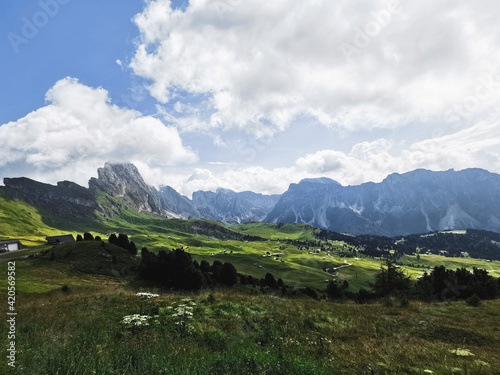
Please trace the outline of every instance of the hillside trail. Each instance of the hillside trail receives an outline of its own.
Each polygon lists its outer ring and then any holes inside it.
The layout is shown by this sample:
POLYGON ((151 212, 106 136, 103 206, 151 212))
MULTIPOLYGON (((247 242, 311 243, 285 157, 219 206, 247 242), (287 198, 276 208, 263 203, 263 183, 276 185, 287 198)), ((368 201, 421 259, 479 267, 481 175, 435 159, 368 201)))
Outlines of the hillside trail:
POLYGON ((5 253, 0 254, 0 264, 5 263, 9 261, 13 261, 21 259, 25 259, 27 258, 29 254, 25 254, 28 250, 32 250, 28 248, 27 249, 23 249, 5 253))

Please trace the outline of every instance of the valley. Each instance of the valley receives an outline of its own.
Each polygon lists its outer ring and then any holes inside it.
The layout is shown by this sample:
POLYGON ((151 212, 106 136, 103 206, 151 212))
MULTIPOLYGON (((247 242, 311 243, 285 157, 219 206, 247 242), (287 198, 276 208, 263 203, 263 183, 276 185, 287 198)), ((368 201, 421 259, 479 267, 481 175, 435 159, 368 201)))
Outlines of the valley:
MULTIPOLYGON (((41 203, 0 191, 0 240, 18 238, 27 249, 0 254, 0 289, 5 297, 10 284, 6 275, 9 267, 15 264, 15 286, 18 315, 16 337, 18 368, 1 367, 2 373, 31 374, 47 373, 208 374, 466 374, 475 373, 496 374, 500 364, 499 299, 481 298, 477 304, 467 296, 469 286, 458 284, 453 273, 446 280, 453 286, 428 298, 420 294, 426 276, 443 266, 447 271, 461 269, 460 277, 478 277, 483 269, 489 281, 500 278, 500 249, 497 245, 499 233, 480 230, 455 230, 391 237, 330 232, 308 224, 251 222, 232 223, 196 218, 186 219, 172 211, 156 212, 145 205, 143 190, 131 192, 129 187, 116 196, 100 191, 97 197, 98 207, 90 216, 73 201, 69 207, 71 214, 52 209, 53 197, 41 203), (146 250, 160 256, 175 250, 188 254, 195 267, 211 267, 204 275, 213 283, 194 290, 179 289, 140 276, 146 250), (381 275, 388 267, 409 284, 403 293, 376 294, 381 275), (215 280, 215 263, 233 265, 238 274, 238 280, 232 287, 215 280), (72 242, 54 246, 47 244, 46 236, 70 234, 75 238, 84 233, 99 240, 72 242), (136 255, 108 241, 113 233, 126 234, 138 250, 136 255), (143 320, 128 324, 136 313, 143 320), (150 293, 158 297, 142 297, 137 293, 150 293)), ((2 327, 1 345, 7 346, 6 330, 2 327)))

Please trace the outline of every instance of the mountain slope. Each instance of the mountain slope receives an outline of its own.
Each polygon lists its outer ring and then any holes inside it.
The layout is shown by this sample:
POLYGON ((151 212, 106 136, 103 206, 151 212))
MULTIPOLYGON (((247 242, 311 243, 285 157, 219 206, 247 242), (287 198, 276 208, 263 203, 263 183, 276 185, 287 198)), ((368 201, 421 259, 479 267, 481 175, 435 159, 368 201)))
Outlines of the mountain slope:
POLYGON ((203 217, 198 210, 194 205, 192 201, 188 198, 180 194, 175 190, 169 186, 162 186, 159 191, 159 195, 162 206, 167 209, 185 218, 201 218, 203 217))
POLYGON ((282 195, 279 201, 264 221, 282 223, 305 223, 329 230, 354 234, 374 234, 392 236, 443 230, 475 228, 500 232, 500 175, 477 169, 468 169, 457 172, 453 171, 437 172, 421 170, 401 174, 392 174, 379 184, 371 183, 345 187, 329 179, 309 179, 290 185, 289 190, 282 195))
POLYGON ((217 189, 216 193, 208 191, 198 191, 193 194, 193 203, 203 217, 225 222, 238 223, 252 221, 262 221, 272 209, 279 199, 279 195, 264 195, 255 193, 248 191, 238 193, 227 189, 217 189))

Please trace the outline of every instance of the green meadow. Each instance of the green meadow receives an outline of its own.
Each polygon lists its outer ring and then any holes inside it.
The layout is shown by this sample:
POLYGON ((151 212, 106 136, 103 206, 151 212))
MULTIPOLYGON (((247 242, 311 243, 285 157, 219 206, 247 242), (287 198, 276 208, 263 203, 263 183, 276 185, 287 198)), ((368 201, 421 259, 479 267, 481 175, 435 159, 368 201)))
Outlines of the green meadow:
MULTIPOLYGON (((162 289, 150 282, 134 280, 142 247, 154 252, 182 247, 197 260, 231 262, 240 273, 262 278, 269 272, 295 288, 312 287, 322 294, 331 277, 322 268, 339 268, 338 280, 349 282, 349 290, 369 289, 383 261, 361 256, 344 258, 345 250, 356 251, 343 242, 323 241, 320 245, 301 250, 286 240, 315 241, 316 228, 305 225, 285 225, 254 223, 227 226, 211 221, 165 219, 129 211, 97 222, 69 223, 62 227, 45 214, 25 204, 0 197, 0 237, 20 239, 29 249, 0 255, 0 290, 7 313, 8 263, 15 261, 16 295, 16 368, 8 367, 6 358, 0 362, 0 374, 322 374, 500 374, 500 300, 483 301, 479 307, 471 307, 463 301, 447 303, 426 303, 412 300, 408 305, 392 299, 366 304, 357 304, 351 301, 337 302, 300 295, 285 297, 273 292, 264 293, 257 287, 238 284, 231 288, 220 287, 191 293, 162 289), (53 247, 45 245, 45 236, 69 233, 75 235, 84 231, 101 236, 104 241, 86 241, 53 247), (138 258, 107 242, 107 235, 126 232, 139 249, 138 258), (147 323, 131 326, 123 323, 123 318, 134 314, 148 315, 147 323), (151 292, 160 296, 144 301, 138 296, 137 292, 151 292), (192 315, 175 313, 189 308, 192 315), (241 235, 260 237, 250 240, 241 235)), ((397 262, 413 280, 435 266, 485 268, 495 277, 500 277, 500 263, 474 259, 422 256, 403 256, 397 262)), ((8 349, 7 324, 1 324, 0 340, 2 347, 8 349)))

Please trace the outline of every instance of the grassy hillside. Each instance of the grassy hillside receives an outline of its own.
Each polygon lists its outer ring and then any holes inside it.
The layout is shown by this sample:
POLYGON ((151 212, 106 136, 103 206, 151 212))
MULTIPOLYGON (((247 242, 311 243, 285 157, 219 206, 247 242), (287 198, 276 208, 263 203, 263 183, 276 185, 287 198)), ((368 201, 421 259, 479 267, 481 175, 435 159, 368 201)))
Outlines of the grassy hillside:
POLYGON ((39 245, 45 243, 45 236, 58 235, 61 231, 44 223, 40 213, 36 209, 29 205, 20 201, 9 199, 0 190, 0 240, 5 239, 20 239, 23 245, 30 246, 39 245))
MULTIPOLYGON (((67 230, 59 230, 44 223, 40 214, 36 209, 18 201, 10 200, 0 196, 0 235, 4 238, 19 238, 27 246, 44 244, 46 235, 69 233, 75 235, 88 231, 103 238, 114 232, 125 233, 134 241, 139 249, 146 247, 152 251, 183 247, 198 261, 205 259, 211 263, 215 260, 232 262, 239 272, 262 278, 269 272, 277 278, 282 278, 286 284, 296 287, 310 286, 322 291, 331 277, 321 269, 343 266, 340 270, 338 279, 349 281, 349 291, 357 291, 362 288, 368 289, 381 265, 381 260, 358 256, 358 261, 353 257, 342 256, 344 250, 354 248, 342 242, 325 241, 321 242, 327 250, 318 254, 316 247, 305 250, 301 250, 296 247, 286 243, 286 240, 317 241, 314 234, 318 229, 308 225, 254 223, 226 226, 216 222, 197 220, 164 219, 154 215, 142 214, 128 210, 122 211, 120 215, 103 218, 101 222, 92 223, 88 222, 81 227, 75 224, 68 223, 67 230), (243 235, 260 237, 265 240, 245 240, 243 235), (278 255, 267 256, 267 252, 278 255)), ((414 279, 431 266, 442 264, 452 269, 464 266, 484 268, 491 271, 493 276, 500 276, 500 262, 487 262, 480 260, 449 258, 431 255, 427 257, 421 256, 420 262, 411 256, 404 256, 401 261, 405 271, 414 279)))
POLYGON ((97 274, 111 276, 124 277, 134 272, 134 267, 138 267, 138 259, 122 248, 104 241, 83 241, 58 245, 48 250, 44 251, 36 258, 48 262, 62 263, 69 266, 76 271, 91 274, 97 274))
POLYGON ((314 233, 320 230, 310 225, 302 224, 285 224, 263 223, 248 223, 244 224, 230 225, 229 228, 237 232, 250 235, 257 236, 272 240, 286 240, 284 239, 307 241, 312 241, 316 240, 314 233))
MULTIPOLYGON (((11 370, 3 360, 0 366, 1 374, 213 374, 365 374, 500 374, 500 331, 498 327, 500 300, 486 301, 479 308, 471 307, 462 302, 431 304, 413 302, 407 307, 385 304, 358 305, 350 302, 338 303, 302 298, 287 299, 237 289, 208 291, 187 295, 130 285, 120 278, 82 272, 74 264, 86 263, 76 251, 73 245, 72 262, 63 262, 67 248, 58 247, 56 259, 35 258, 16 261, 16 275, 18 319, 16 327, 17 368, 11 370), (128 327, 121 322, 125 316, 155 310, 159 308, 158 324, 128 327), (185 326, 179 325, 180 320, 167 307, 177 308, 187 297, 191 299, 193 316, 185 326), (154 292, 161 295, 149 303, 142 303, 136 293, 140 291, 154 292)), ((80 244, 82 253, 99 254, 93 244, 80 244)), ((5 323, 2 327, 0 344, 7 348, 5 323)), ((6 285, 4 276, 0 285, 1 294, 6 298, 6 285)), ((0 274, 6 275, 8 266, 0 263, 0 274)))

